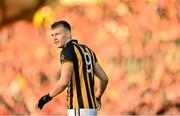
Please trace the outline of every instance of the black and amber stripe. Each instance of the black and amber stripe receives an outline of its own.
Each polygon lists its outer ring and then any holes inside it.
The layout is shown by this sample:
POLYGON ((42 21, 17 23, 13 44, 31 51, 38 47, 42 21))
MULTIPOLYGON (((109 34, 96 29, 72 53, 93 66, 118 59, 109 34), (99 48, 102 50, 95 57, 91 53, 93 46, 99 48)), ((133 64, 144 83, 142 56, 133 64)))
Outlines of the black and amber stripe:
POLYGON ((78 108, 97 108, 97 102, 95 98, 94 87, 94 72, 93 63, 97 62, 96 61, 96 58, 94 53, 86 46, 77 44, 78 43, 73 42, 74 51, 75 55, 74 60, 74 68, 72 76, 72 79, 69 85, 68 94, 68 105, 69 109, 78 108), (86 64, 85 52, 89 54, 91 61, 92 61, 91 64, 88 64, 92 67, 92 71, 88 73, 87 69, 88 67, 88 65, 86 64))

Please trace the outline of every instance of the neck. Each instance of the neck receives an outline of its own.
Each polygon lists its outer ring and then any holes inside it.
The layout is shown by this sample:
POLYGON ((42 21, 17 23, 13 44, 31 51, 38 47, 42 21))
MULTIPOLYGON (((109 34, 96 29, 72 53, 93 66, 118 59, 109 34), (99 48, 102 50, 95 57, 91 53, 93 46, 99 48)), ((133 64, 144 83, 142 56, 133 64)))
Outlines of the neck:
POLYGON ((66 48, 67 43, 73 39, 70 37, 69 37, 66 42, 65 45, 66 48))

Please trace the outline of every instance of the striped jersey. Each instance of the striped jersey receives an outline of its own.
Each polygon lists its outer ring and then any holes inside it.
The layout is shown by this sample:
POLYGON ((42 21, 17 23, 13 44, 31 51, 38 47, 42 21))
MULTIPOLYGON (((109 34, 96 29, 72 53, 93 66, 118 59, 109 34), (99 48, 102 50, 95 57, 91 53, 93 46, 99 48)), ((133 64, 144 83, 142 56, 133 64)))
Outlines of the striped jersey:
POLYGON ((68 62, 72 62, 73 64, 73 72, 72 74, 70 83, 69 83, 67 92, 68 106, 69 109, 80 108, 92 108, 96 109, 97 107, 97 102, 95 97, 94 88, 94 68, 93 64, 97 62, 98 62, 96 56, 94 52, 86 46, 81 44, 80 43, 79 45, 77 40, 70 40, 63 49, 60 56, 61 63, 68 62))

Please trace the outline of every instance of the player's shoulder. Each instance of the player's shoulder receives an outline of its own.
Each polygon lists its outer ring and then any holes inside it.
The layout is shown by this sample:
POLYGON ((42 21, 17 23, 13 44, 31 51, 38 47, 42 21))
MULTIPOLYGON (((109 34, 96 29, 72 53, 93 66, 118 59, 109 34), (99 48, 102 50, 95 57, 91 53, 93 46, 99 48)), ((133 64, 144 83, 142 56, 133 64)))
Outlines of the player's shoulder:
POLYGON ((87 49, 92 51, 88 46, 84 44, 80 44, 81 47, 86 48, 87 48, 87 49))
POLYGON ((71 41, 67 43, 66 47, 62 49, 63 54, 65 52, 69 52, 67 53, 72 52, 73 52, 73 49, 74 43, 71 41))
POLYGON ((66 47, 62 49, 61 54, 67 54, 71 53, 72 50, 71 47, 67 47, 66 45, 66 47))
POLYGON ((60 57, 61 57, 61 60, 62 62, 66 60, 71 61, 73 61, 74 55, 73 43, 70 41, 70 43, 69 41, 63 49, 62 49, 60 57))

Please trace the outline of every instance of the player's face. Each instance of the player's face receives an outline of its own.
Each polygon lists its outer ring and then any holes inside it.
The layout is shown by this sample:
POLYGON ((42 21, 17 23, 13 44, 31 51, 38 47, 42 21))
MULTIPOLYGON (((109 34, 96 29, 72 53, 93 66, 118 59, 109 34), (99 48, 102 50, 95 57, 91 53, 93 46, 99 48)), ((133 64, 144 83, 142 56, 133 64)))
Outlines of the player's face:
POLYGON ((69 34, 70 32, 63 27, 57 27, 59 28, 52 29, 51 33, 53 40, 55 44, 58 48, 62 48, 65 47, 66 42, 69 36, 69 34))

